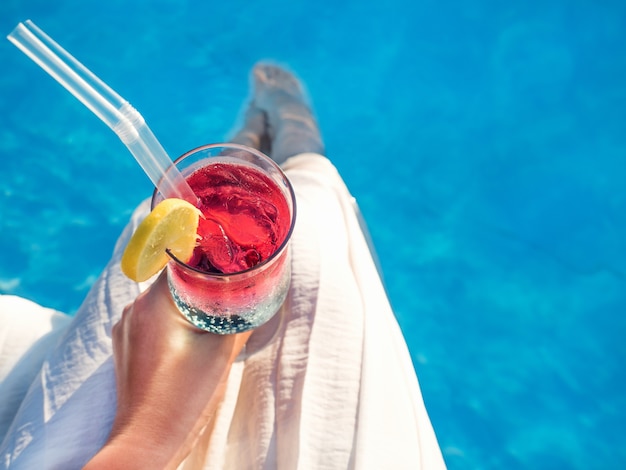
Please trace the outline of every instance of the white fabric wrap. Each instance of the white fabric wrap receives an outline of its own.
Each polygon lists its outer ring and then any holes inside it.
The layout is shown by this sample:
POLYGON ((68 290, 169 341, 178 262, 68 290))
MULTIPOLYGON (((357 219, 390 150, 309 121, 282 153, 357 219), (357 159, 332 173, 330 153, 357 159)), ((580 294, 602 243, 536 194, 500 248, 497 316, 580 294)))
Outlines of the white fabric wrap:
MULTIPOLYGON (((219 408, 210 441, 202 438, 181 468, 227 469, 444 469, 442 456, 425 408, 409 353, 390 305, 354 209, 354 201, 333 165, 323 156, 305 153, 290 159, 284 165, 297 197, 297 221, 292 240, 292 284, 278 323, 278 332, 266 346, 234 363, 225 398, 219 408)), ((120 256, 131 234, 150 208, 147 200, 138 207, 118 241, 111 260, 73 319, 12 296, 0 296, 0 440, 0 469, 80 469, 105 442, 113 420, 116 403, 110 332, 125 306, 148 286, 131 283, 119 270, 120 256)))

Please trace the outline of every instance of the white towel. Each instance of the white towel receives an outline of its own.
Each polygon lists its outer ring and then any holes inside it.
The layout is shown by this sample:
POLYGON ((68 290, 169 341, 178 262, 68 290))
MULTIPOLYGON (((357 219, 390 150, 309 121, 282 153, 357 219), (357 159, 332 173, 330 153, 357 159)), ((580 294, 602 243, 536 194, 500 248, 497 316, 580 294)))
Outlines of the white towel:
MULTIPOLYGON (((325 158, 311 153, 290 158, 284 165, 297 196, 297 221, 292 240, 293 276, 289 296, 276 320, 253 334, 247 354, 234 365, 209 443, 201 440, 181 468, 232 469, 396 469, 445 468, 421 395, 409 352, 389 304, 353 207, 353 200, 334 166, 325 158), (277 329, 277 333, 260 350, 255 344, 264 334, 277 329)), ((115 389, 110 332, 125 306, 146 286, 132 283, 121 274, 118 261, 130 235, 149 209, 146 201, 137 210, 117 243, 112 259, 68 327, 50 330, 61 337, 38 371, 0 447, 0 460, 6 469, 55 468, 78 469, 105 443, 115 411, 115 389)))

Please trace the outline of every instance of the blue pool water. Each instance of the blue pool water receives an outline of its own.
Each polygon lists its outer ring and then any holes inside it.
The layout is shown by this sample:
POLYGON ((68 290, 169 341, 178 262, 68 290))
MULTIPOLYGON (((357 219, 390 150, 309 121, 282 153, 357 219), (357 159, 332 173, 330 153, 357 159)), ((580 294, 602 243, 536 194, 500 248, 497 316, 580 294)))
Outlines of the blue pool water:
MULTIPOLYGON (((289 65, 308 84, 330 155, 360 203, 379 255, 390 297, 410 348, 426 403, 449 469, 617 469, 626 467, 625 331, 626 327, 626 3, 619 1, 373 1, 286 0, 211 2, 160 0, 89 2, 74 0, 5 0, 0 3, 0 32, 6 34, 20 21, 31 18, 137 107, 172 156, 207 142, 222 141, 231 134, 248 94, 248 72, 257 59, 268 58, 289 65)), ((7 41, 0 43, 0 292, 21 295, 66 312, 74 312, 111 253, 114 242, 135 205, 150 193, 150 184, 115 135, 7 41)))

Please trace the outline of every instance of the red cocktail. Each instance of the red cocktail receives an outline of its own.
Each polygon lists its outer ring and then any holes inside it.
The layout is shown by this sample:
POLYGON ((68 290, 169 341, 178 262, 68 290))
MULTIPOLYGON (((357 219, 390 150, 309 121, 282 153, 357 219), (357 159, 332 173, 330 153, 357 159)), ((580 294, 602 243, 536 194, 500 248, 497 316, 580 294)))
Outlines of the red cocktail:
MULTIPOLYGON (((214 333, 227 334, 247 331, 264 323, 276 313, 286 297, 291 275, 289 240, 295 223, 295 199, 290 183, 277 165, 267 157, 254 149, 232 144, 206 145, 189 152, 176 161, 176 166, 183 174, 198 198, 198 206, 203 214, 198 227, 198 242, 191 259, 185 263, 171 255, 172 260, 168 264, 168 278, 171 293, 180 311, 195 326, 214 333)), ((152 201, 153 207, 162 199, 156 191, 152 201)))

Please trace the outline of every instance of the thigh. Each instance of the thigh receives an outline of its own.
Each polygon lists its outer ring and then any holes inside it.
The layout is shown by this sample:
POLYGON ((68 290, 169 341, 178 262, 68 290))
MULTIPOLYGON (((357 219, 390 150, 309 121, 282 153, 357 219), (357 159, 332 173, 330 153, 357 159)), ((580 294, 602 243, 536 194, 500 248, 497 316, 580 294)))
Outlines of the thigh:
POLYGON ((45 308, 29 300, 10 295, 0 295, 0 442, 8 428, 28 389, 39 371, 46 356, 54 346, 58 338, 66 329, 71 320, 69 316, 51 309, 45 308))
POLYGON ((51 309, 43 307, 29 300, 20 297, 9 295, 0 295, 0 384, 11 375, 18 363, 29 368, 40 366, 44 356, 52 346, 50 339, 57 336, 69 323, 71 317, 51 309))

